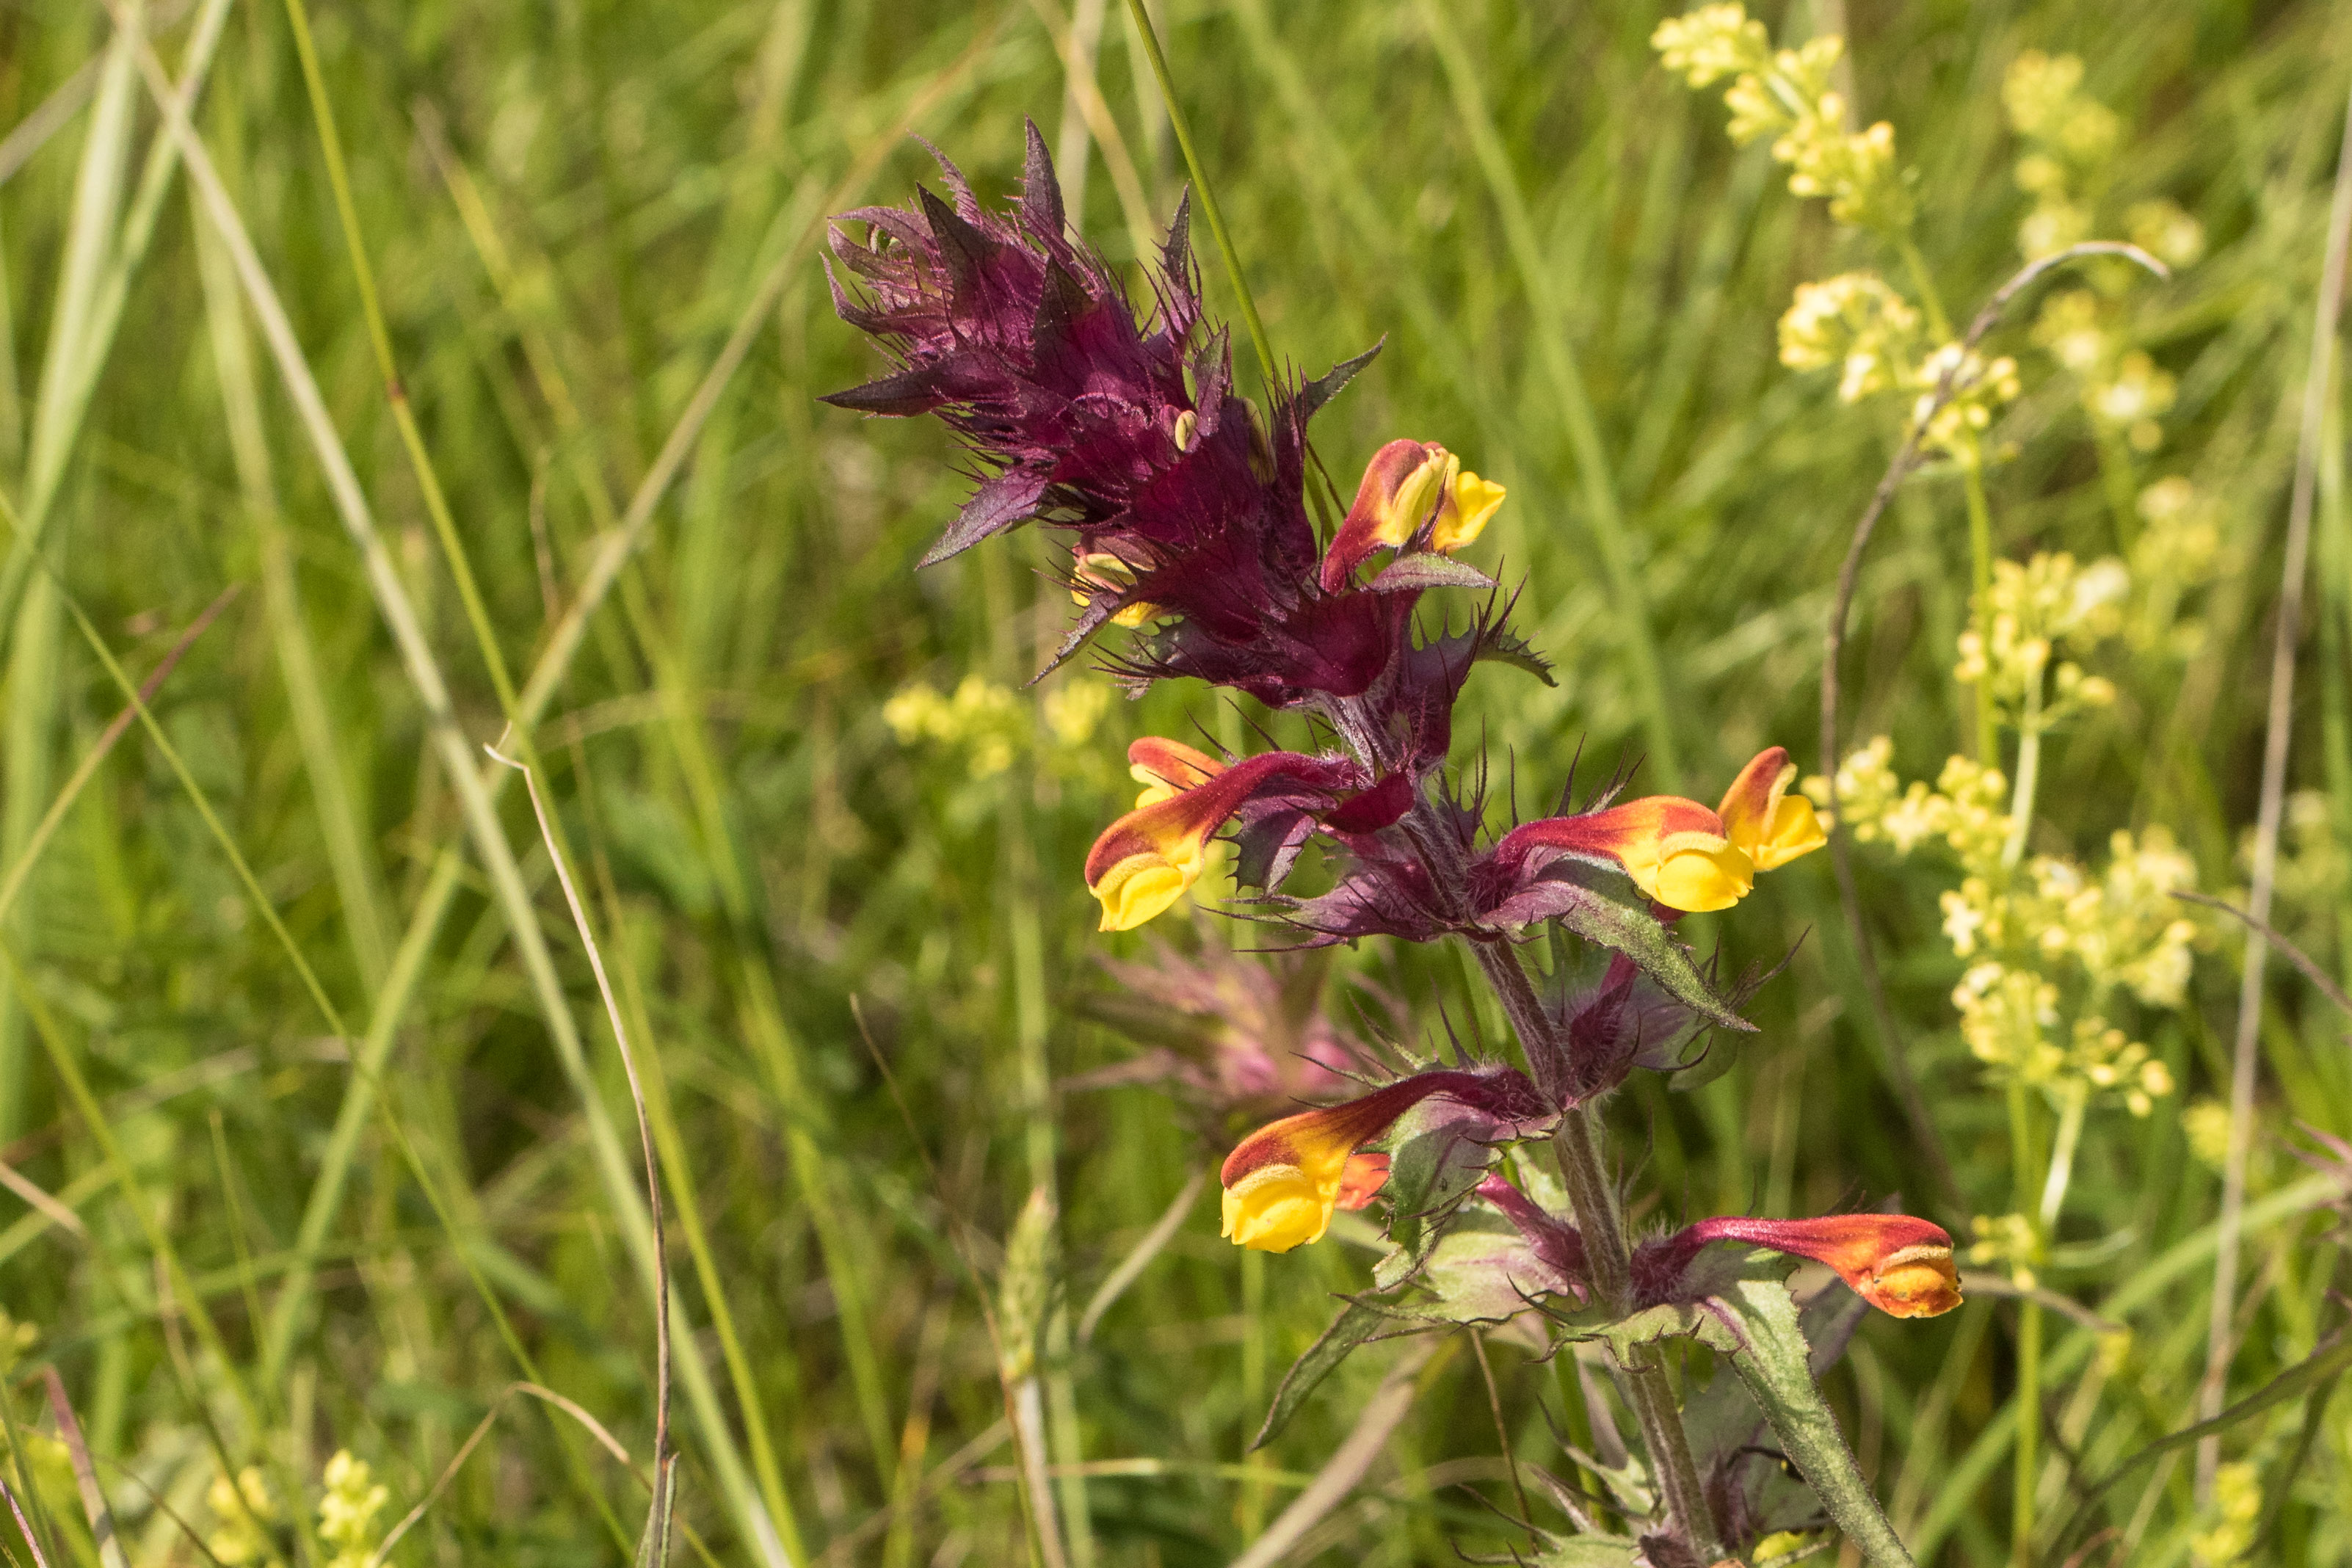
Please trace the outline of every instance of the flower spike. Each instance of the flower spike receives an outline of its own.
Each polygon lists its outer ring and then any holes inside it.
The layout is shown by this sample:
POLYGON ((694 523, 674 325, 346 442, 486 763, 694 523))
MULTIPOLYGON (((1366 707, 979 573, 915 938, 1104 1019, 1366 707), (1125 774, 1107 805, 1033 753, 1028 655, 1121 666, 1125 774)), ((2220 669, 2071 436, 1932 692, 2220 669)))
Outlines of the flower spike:
POLYGON ((1757 754, 1745 767, 1724 795, 1718 812, 1729 841, 1748 856, 1758 872, 1773 870, 1822 846, 1827 838, 1809 799, 1786 793, 1799 773, 1784 748, 1775 746, 1757 754))

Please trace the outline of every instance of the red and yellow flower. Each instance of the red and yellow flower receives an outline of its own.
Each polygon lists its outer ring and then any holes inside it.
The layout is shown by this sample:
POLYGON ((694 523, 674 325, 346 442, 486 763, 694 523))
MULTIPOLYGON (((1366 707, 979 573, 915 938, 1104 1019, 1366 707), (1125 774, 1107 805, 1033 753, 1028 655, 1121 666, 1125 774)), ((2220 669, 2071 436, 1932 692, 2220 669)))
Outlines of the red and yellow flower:
POLYGON ((1440 1069, 1404 1078, 1353 1100, 1283 1118, 1255 1131, 1236 1146, 1223 1165, 1223 1235, 1243 1247, 1278 1253, 1318 1240, 1326 1233, 1335 1208, 1360 1209, 1370 1202, 1389 1178, 1390 1155, 1358 1152, 1361 1146, 1381 1137, 1410 1110, 1433 1095, 1451 1094, 1475 1113, 1484 1101, 1508 1114, 1525 1112, 1533 1091, 1516 1073, 1482 1073, 1440 1069))
POLYGON ((1506 836, 1496 850, 1496 858, 1507 864, 1540 850, 1616 863, 1649 899, 1675 910, 1697 913, 1729 908, 1751 889, 1754 868, 1748 856, 1730 841, 1717 813, 1681 796, 1649 796, 1599 811, 1525 824, 1506 836))
POLYGON ((1383 446, 1368 465, 1353 504, 1332 541, 1320 568, 1319 582, 1326 594, 1339 592, 1358 565, 1376 549, 1402 549, 1428 524, 1430 549, 1450 553, 1475 542, 1506 498, 1506 489, 1462 468, 1459 458, 1439 444, 1400 439, 1383 446))
POLYGON ((1312 792, 1314 780, 1335 770, 1333 763, 1297 753, 1276 752, 1257 754, 1230 766, 1179 742, 1149 737, 1129 745, 1131 773, 1144 786, 1135 809, 1114 821, 1095 842, 1084 869, 1088 889, 1102 905, 1101 931, 1132 930, 1166 910, 1192 886, 1204 868, 1208 838, 1255 795, 1280 779, 1297 779, 1312 792))
POLYGON ((1964 1300, 1948 1233, 1930 1222, 1903 1215, 1855 1214, 1780 1221, 1734 1217, 1712 1218, 1690 1226, 1661 1245, 1685 1262, 1706 1243, 1717 1240, 1736 1240, 1822 1263, 1832 1268, 1869 1304, 1896 1318, 1937 1316, 1958 1307, 1964 1300))

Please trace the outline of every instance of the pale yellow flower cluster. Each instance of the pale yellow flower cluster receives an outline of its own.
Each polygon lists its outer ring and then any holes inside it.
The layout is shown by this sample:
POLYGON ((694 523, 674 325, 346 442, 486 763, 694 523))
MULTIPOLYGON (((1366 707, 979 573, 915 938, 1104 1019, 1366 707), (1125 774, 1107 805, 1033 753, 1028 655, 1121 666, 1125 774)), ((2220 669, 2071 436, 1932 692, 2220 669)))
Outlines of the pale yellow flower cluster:
POLYGON ((1067 679, 1047 691, 1033 715, 1031 704, 1016 690, 971 673, 949 696, 920 681, 903 688, 885 702, 881 716, 901 745, 930 744, 963 753, 972 778, 984 779, 1006 772, 1020 754, 1045 742, 1053 752, 1074 755, 1084 753, 1110 705, 1111 689, 1102 680, 1067 679))
POLYGON ((1979 1268, 2005 1267, 2014 1283, 2024 1289, 2032 1289, 2038 1282, 2034 1270, 2042 1251, 2038 1229, 2027 1215, 2012 1213, 1996 1216, 1979 1215, 1972 1217, 1971 1229, 1974 1239, 1968 1251, 1970 1263, 1979 1268))
POLYGON ((2004 774, 1961 755, 1949 758, 1933 791, 1921 781, 1904 785, 1891 768, 1892 742, 1881 736, 1845 758, 1833 780, 1808 779, 1805 793, 1836 810, 1859 841, 1885 841, 1899 855, 1931 838, 1941 838, 1958 865, 1959 882, 1940 896, 1943 929, 1956 956, 1972 961, 1952 995, 1962 1037, 1974 1056, 2002 1077, 2052 1090, 2073 1085, 2087 1095, 2116 1097, 2137 1116, 2174 1089, 2168 1069, 2105 1016, 2108 1002, 2121 992, 2151 1008, 2175 1008, 2183 1001, 2197 930, 2169 892, 2193 883, 2193 867, 2161 827, 2112 836, 2106 867, 2097 873, 2071 858, 2045 855, 2010 864, 2015 822, 2005 806, 2004 774))
POLYGON ((2119 124, 2112 110, 2080 93, 2084 62, 2071 55, 2053 57, 2031 49, 2014 60, 2004 81, 2003 98, 2012 127, 2025 146, 2014 171, 2019 185, 2037 199, 2035 207, 2020 229, 2021 247, 2031 259, 2088 238, 2091 213, 2078 194, 2084 182, 2109 160, 2118 141, 2119 124))
POLYGON ((1872 272, 1852 272, 1800 286, 1778 329, 1780 363, 1797 370, 1840 369, 1839 396, 1845 403, 1911 384, 1920 326, 1919 313, 1898 293, 1872 272))
POLYGON ((2103 678, 2085 675, 2076 662, 2057 657, 2062 653, 2084 654, 2122 630, 2132 580, 2123 562, 2110 556, 2081 566, 2070 552, 2039 552, 2026 563, 1995 561, 1990 592, 1990 642, 1972 626, 1959 637, 1956 679, 1969 684, 1990 679, 1996 702, 2010 715, 2038 704, 2039 721, 2046 726, 2074 708, 2107 706, 2115 700, 2114 685, 2103 678), (2042 702, 2044 676, 2051 677, 2052 695, 2042 702))
POLYGON ((2252 1461, 2235 1461, 2219 1466, 2207 1516, 2212 1522, 2190 1537, 2189 1558, 2200 1568, 2221 1568, 2244 1561, 2255 1544, 2264 1500, 2260 1468, 2252 1461))
POLYGON ((1857 271, 1800 286, 1778 329, 1781 363, 1798 370, 1839 369, 1839 398, 1850 404, 1883 392, 1913 394, 1913 419, 1923 423, 1922 444, 1969 465, 1980 461, 1979 434, 1989 426, 1994 409, 2020 395, 2017 363, 2008 356, 1989 358, 1949 342, 1925 354, 1920 313, 1899 293, 1874 272, 1857 271))
POLYGON ((2188 600, 2225 575, 2231 556, 2220 505, 2183 476, 2170 476, 2142 489, 2134 508, 2142 525, 2128 552, 2134 594, 2124 628, 2124 638, 2136 651, 2185 660, 2201 650, 2207 631, 2202 619, 2182 615, 2188 600))
POLYGON ((1922 446, 1971 466, 1980 461, 1979 434, 1989 426, 1994 408, 2018 398, 2021 388, 2015 360, 2006 355, 1989 359, 1953 342, 1936 350, 1922 362, 1912 381, 1917 392, 1912 418, 1922 426, 1922 446), (1945 397, 1939 406, 1936 400, 1940 390, 1945 397))
POLYGON ((1771 50, 1765 29, 1738 4, 1711 5, 1659 24, 1651 39, 1666 67, 1700 89, 1727 75, 1734 78, 1724 98, 1732 113, 1728 132, 1740 144, 1770 137, 1772 157, 1790 169, 1790 190, 1800 196, 1826 196, 1837 222, 1889 231, 1901 228, 1911 218, 1911 197, 1895 167, 1893 127, 1882 121, 1859 132, 1847 130, 1847 104, 1831 80, 1844 43, 1838 36, 1817 37, 1796 49, 1771 50))
POLYGON ((319 1536, 334 1552, 326 1568, 367 1568, 379 1538, 373 1522, 390 1500, 388 1488, 373 1482, 370 1467, 346 1450, 338 1450, 323 1471, 324 1490, 319 1505, 319 1536))
MULTIPOLYGON (((2024 147, 2015 169, 2017 182, 2036 202, 2020 230, 2020 247, 2032 260, 2092 237, 2095 192, 2119 142, 2119 122, 2111 110, 2081 93, 2084 68, 2079 58, 2027 51, 2012 63, 2002 91, 2011 123, 2024 147)), ((2044 305, 2035 340, 2082 379, 2084 404, 2094 421, 2143 452, 2155 450, 2162 440, 2161 417, 2174 405, 2175 379, 2144 353, 2130 349, 2106 304, 2091 291, 2079 289, 2055 295, 2044 305)), ((2186 266, 2202 254, 2205 235, 2196 219, 2168 199, 2136 203, 2124 216, 2132 241, 2169 266, 2186 266)), ((2108 293, 2120 291, 2129 269, 2093 273, 2108 293)))
POLYGON ((228 1568, 262 1561, 273 1554, 266 1529, 279 1519, 279 1511, 259 1468, 247 1466, 233 1480, 226 1476, 215 1476, 207 1492, 207 1503, 217 1523, 205 1544, 211 1556, 228 1568))

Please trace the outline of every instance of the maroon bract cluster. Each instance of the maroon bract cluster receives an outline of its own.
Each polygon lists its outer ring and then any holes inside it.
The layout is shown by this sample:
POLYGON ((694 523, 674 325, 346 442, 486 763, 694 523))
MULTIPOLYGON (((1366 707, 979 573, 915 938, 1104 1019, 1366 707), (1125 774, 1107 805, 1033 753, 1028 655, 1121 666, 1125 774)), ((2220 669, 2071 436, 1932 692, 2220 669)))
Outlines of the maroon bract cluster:
POLYGON ((1368 353, 1318 379, 1281 384, 1265 422, 1234 389, 1227 334, 1203 331, 1186 209, 1180 208, 1156 267, 1156 306, 1139 321, 1114 274, 1068 233, 1050 159, 1032 123, 1024 193, 1008 213, 984 210, 954 164, 940 155, 949 199, 922 191, 917 210, 869 206, 843 216, 870 227, 864 243, 835 224, 833 256, 868 289, 862 303, 833 280, 837 313, 883 342, 900 362, 897 373, 826 399, 842 407, 892 416, 936 413, 964 439, 983 471, 978 490, 925 558, 927 565, 1033 519, 1072 534, 1071 586, 1085 605, 1062 657, 1110 621, 1157 626, 1111 663, 1131 679, 1187 676, 1244 690, 1273 707, 1309 706, 1324 712, 1381 770, 1426 771, 1444 758, 1453 702, 1470 664, 1486 643, 1515 649, 1486 624, 1414 648, 1411 622, 1423 581, 1326 587, 1318 575, 1323 552, 1307 510, 1307 423, 1370 357, 1368 353))

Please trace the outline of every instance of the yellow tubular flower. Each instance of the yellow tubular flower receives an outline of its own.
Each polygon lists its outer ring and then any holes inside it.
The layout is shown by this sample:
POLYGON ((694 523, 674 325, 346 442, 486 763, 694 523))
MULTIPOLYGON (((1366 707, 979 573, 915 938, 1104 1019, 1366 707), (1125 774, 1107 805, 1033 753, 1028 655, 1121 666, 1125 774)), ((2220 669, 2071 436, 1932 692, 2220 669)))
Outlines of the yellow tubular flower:
POLYGON ((1516 865, 1517 858, 1538 849, 1552 849, 1584 858, 1614 859, 1649 900, 1685 912, 1708 912, 1731 907, 1752 889, 1754 868, 1747 854, 1728 838, 1718 815, 1698 803, 1675 796, 1650 796, 1593 813, 1529 822, 1507 834, 1495 853, 1516 865))
POLYGON ((1087 858, 1085 873, 1088 889, 1103 906, 1101 931, 1131 930, 1170 909, 1198 879, 1204 866, 1207 840, 1269 776, 1312 764, 1312 760, 1286 752, 1262 752, 1229 768, 1187 746, 1157 739, 1136 742, 1129 751, 1135 776, 1146 784, 1137 808, 1113 822, 1097 838, 1087 858))
POLYGON ((1773 870, 1822 846, 1827 839, 1811 802, 1801 795, 1787 793, 1798 772, 1784 748, 1772 747, 1758 754, 1744 767, 1725 795, 1717 810, 1728 840, 1748 857, 1757 872, 1773 870))
POLYGON ((1465 1075, 1429 1072, 1395 1082, 1357 1100, 1278 1120, 1248 1135, 1223 1163, 1222 1235, 1238 1246, 1279 1254, 1322 1238, 1336 1207, 1360 1208, 1377 1194, 1388 1175, 1388 1156, 1356 1154, 1357 1146, 1381 1136, 1406 1110, 1465 1075))

